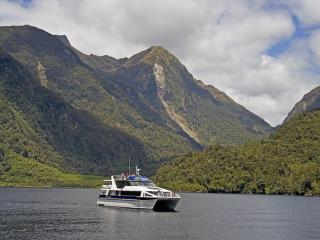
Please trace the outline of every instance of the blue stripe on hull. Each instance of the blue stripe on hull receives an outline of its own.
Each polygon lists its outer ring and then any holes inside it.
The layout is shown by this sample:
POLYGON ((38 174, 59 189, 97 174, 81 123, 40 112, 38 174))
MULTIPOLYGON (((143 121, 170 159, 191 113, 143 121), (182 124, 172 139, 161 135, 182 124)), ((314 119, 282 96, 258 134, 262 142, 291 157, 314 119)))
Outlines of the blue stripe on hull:
POLYGON ((117 199, 130 199, 145 200, 151 200, 156 199, 158 198, 146 197, 130 196, 113 196, 99 195, 99 198, 102 199, 108 199, 112 198, 117 199))
POLYGON ((180 199, 169 199, 143 198, 139 197, 133 198, 122 198, 126 196, 107 196, 105 197, 99 197, 98 201, 97 202, 98 205, 114 207, 128 208, 151 209, 149 210, 160 211, 174 211, 177 204, 180 199))

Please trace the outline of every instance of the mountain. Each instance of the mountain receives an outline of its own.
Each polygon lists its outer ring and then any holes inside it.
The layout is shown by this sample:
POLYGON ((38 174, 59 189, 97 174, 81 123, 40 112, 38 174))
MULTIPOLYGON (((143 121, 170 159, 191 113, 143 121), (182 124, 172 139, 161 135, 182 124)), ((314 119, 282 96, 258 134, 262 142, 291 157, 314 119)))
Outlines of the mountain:
POLYGON ((265 121, 247 110, 218 89, 194 79, 177 58, 162 47, 152 47, 129 58, 116 59, 109 56, 86 55, 72 47, 66 36, 52 35, 33 26, 22 26, 0 27, 1 70, 0 74, 1 90, 0 94, 2 107, 1 116, 5 123, 1 125, 0 145, 16 154, 66 171, 105 175, 121 171, 126 168, 130 156, 134 164, 139 164, 148 175, 162 162, 172 157, 193 150, 200 150, 204 147, 218 142, 224 145, 232 145, 263 137, 273 130, 265 121))
POLYGON ((256 137, 263 136, 271 131, 270 126, 263 120, 236 103, 230 98, 220 91, 209 85, 208 86, 195 79, 179 61, 178 59, 162 47, 151 47, 151 48, 133 56, 125 62, 119 70, 112 72, 113 78, 121 82, 127 89, 132 89, 142 97, 166 122, 173 122, 185 133, 197 143, 204 146, 215 142, 219 142, 225 144, 235 144, 242 143, 248 140, 256 137))
POLYGON ((304 194, 320 195, 320 123, 320 111, 314 111, 295 118, 287 122, 280 127, 277 132, 262 140, 253 142, 249 142, 239 146, 228 146, 215 145, 202 152, 193 152, 177 158, 169 162, 160 168, 154 177, 154 179, 159 185, 177 190, 192 191, 215 192, 287 194, 306 195, 304 194))
POLYGON ((301 101, 299 101, 289 113, 287 117, 284 121, 285 122, 286 122, 293 118, 297 116, 299 116, 307 112, 313 111, 319 109, 320 109, 320 87, 316 87, 304 96, 301 101))
POLYGON ((125 149, 131 153, 133 157, 144 159, 146 156, 143 146, 140 141, 121 130, 109 126, 87 112, 75 108, 61 99, 57 94, 50 91, 39 83, 38 79, 34 79, 27 69, 26 69, 9 55, 2 52, 0 56, 1 82, 0 98, 1 102, 1 143, 11 150, 18 154, 70 171, 74 170, 78 172, 102 174, 106 172, 109 173, 120 167, 117 160, 123 158, 121 149, 125 149))

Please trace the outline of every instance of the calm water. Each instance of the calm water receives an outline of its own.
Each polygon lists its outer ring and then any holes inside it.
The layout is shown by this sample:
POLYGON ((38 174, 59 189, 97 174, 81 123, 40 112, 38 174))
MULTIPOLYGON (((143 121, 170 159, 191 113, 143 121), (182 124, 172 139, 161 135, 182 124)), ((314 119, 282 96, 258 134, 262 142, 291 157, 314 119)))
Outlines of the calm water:
POLYGON ((292 240, 299 239, 320 239, 320 198, 277 196, 240 195, 214 194, 198 194, 184 193, 178 207, 178 212, 162 213, 149 211, 116 209, 99 207, 94 204, 99 190, 93 189, 0 189, 0 240, 15 239, 42 239, 48 240, 55 239, 84 239, 88 240, 99 239, 128 239, 132 240, 167 239, 243 239, 247 240, 266 239, 292 240))

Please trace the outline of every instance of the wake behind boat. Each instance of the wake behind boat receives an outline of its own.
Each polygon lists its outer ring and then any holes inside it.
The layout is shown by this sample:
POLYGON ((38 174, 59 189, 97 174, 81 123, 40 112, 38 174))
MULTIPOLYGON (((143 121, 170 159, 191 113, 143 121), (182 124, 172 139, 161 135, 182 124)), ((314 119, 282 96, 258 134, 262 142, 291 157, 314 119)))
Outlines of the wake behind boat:
POLYGON ((101 192, 97 201, 97 205, 102 206, 115 207, 126 208, 147 209, 157 211, 174 211, 176 206, 179 201, 181 197, 176 193, 172 191, 165 189, 157 187, 151 180, 139 174, 139 170, 136 166, 136 174, 134 175, 125 176, 124 174, 111 176, 111 180, 104 180, 106 184, 102 185, 101 192))

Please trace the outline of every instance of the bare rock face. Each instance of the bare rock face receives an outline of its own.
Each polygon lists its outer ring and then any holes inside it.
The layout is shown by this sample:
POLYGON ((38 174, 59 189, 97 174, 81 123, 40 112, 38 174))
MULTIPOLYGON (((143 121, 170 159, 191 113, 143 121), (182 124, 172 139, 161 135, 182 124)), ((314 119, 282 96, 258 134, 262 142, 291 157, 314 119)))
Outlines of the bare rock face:
POLYGON ((294 107, 289 113, 287 117, 284 121, 284 123, 287 122, 293 118, 304 114, 305 113, 320 109, 320 87, 316 87, 304 96, 294 107))
POLYGON ((186 133, 197 142, 200 143, 200 141, 197 136, 195 132, 189 127, 187 121, 183 117, 176 113, 176 112, 173 106, 170 102, 166 101, 165 95, 166 87, 165 75, 162 66, 156 63, 155 63, 153 68, 154 76, 155 79, 157 84, 157 94, 167 113, 170 118, 182 128, 185 133, 186 133))
POLYGON ((45 69, 41 63, 42 62, 38 62, 37 69, 38 73, 38 77, 41 85, 42 86, 46 88, 48 88, 48 84, 50 82, 48 81, 45 69))

